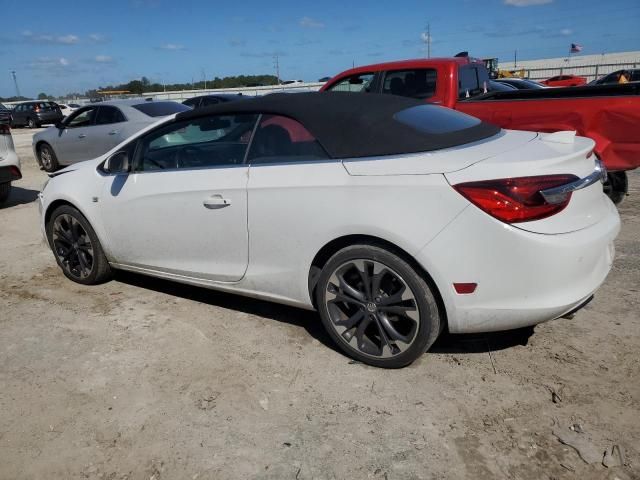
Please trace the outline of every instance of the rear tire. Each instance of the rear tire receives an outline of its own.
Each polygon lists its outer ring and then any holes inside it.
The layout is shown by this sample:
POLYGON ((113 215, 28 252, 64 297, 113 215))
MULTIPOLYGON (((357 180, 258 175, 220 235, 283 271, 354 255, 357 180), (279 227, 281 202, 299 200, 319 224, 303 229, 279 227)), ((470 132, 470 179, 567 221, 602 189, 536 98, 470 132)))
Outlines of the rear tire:
POLYGON ((75 282, 86 285, 93 285, 103 283, 111 279, 113 273, 95 232, 85 217, 75 208, 68 205, 63 205, 54 210, 46 226, 47 238, 56 260, 66 277, 75 282))
POLYGON ((372 366, 387 368, 399 368, 410 364, 422 355, 436 340, 441 330, 441 316, 434 292, 422 275, 400 255, 379 246, 362 244, 344 248, 332 256, 322 268, 315 291, 318 310, 325 329, 341 350, 354 359, 372 366))
POLYGON ((33 129, 37 127, 37 123, 35 122, 33 118, 29 118, 27 124, 28 128, 33 129))
POLYGON ((49 144, 45 143, 38 147, 38 159, 43 169, 47 172, 54 172, 60 168, 57 158, 53 149, 49 144))
POLYGON ((5 182, 7 183, 0 183, 0 204, 1 204, 5 203, 8 199, 10 194, 11 187, 11 183, 9 182, 5 182))
POLYGON ((623 171, 607 172, 607 180, 603 187, 605 194, 617 205, 621 203, 627 194, 628 190, 628 179, 625 171, 623 171))

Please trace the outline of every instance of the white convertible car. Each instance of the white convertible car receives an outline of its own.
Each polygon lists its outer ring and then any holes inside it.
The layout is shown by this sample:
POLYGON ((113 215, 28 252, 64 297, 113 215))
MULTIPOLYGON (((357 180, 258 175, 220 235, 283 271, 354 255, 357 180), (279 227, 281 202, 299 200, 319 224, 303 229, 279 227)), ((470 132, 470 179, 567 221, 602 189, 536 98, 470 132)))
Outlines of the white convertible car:
POLYGON ((428 349, 445 327, 452 332, 483 332, 527 326, 571 314, 589 301, 610 270, 620 221, 616 209, 602 191, 603 167, 592 153, 594 142, 567 132, 548 134, 504 130, 455 111, 399 97, 341 93, 305 93, 293 95, 280 94, 181 113, 150 126, 101 157, 54 173, 40 196, 43 231, 64 274, 76 283, 95 284, 108 280, 115 268, 317 310, 325 327, 340 349, 357 360, 380 367, 406 366, 428 349))

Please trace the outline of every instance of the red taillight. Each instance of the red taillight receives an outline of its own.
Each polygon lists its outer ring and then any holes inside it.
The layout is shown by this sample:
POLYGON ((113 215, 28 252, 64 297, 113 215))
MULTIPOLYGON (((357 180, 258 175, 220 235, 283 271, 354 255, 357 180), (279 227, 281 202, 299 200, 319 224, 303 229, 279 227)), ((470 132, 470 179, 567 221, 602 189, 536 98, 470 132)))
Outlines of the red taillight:
POLYGON ((539 191, 567 184, 578 179, 573 175, 549 175, 541 176, 510 178, 464 183, 456 185, 453 187, 472 203, 490 215, 506 223, 515 223, 536 220, 551 216, 563 210, 569 203, 572 194, 567 194, 565 199, 561 203, 553 204, 547 203, 539 191))
POLYGON ((9 125, 4 124, 0 124, 0 135, 10 135, 10 129, 9 125))

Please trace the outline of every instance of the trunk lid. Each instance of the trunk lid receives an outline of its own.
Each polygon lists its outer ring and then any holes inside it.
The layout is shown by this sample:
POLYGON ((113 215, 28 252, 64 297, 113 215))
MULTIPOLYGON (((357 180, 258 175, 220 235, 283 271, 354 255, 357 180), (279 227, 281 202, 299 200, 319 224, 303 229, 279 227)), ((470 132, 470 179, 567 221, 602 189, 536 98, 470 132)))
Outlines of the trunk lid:
MULTIPOLYGON (((593 178, 601 175, 596 164, 598 158, 591 153, 595 144, 592 140, 582 137, 576 137, 574 132, 557 132, 552 134, 541 134, 534 140, 517 150, 500 153, 459 171, 446 173, 445 176, 451 185, 500 179, 553 175, 574 175, 577 179, 593 178)), ((514 227, 537 233, 548 234, 558 234, 581 230, 597 223, 610 215, 614 207, 603 191, 599 177, 595 182, 585 187, 572 192, 570 200, 565 208, 549 217, 538 220, 516 223, 511 223, 514 227)))
POLYGON ((343 160, 343 164, 348 173, 355 176, 402 175, 421 175, 452 172, 466 168, 472 165, 500 154, 518 149, 537 138, 537 134, 532 132, 503 130, 500 134, 481 141, 451 148, 428 152, 412 154, 349 159, 343 160))

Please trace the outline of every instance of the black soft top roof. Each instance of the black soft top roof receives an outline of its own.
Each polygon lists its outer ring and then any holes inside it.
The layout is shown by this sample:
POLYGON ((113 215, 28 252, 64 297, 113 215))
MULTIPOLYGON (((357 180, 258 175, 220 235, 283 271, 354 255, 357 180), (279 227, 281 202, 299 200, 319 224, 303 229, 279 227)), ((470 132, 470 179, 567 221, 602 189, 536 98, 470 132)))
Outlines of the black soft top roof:
MULTIPOLYGON (((330 92, 313 92, 309 93, 273 94, 239 102, 229 102, 177 114, 176 119, 185 120, 216 114, 261 113, 287 116, 298 121, 312 133, 332 158, 352 158, 422 152, 452 147, 484 139, 499 132, 501 128, 482 122, 469 128, 440 134, 424 133, 394 119, 395 113, 417 106, 426 106, 423 101, 398 96, 364 93, 330 92)), ((429 106, 434 109, 435 116, 442 107, 429 106)), ((449 115, 454 112, 447 110, 449 115)))

